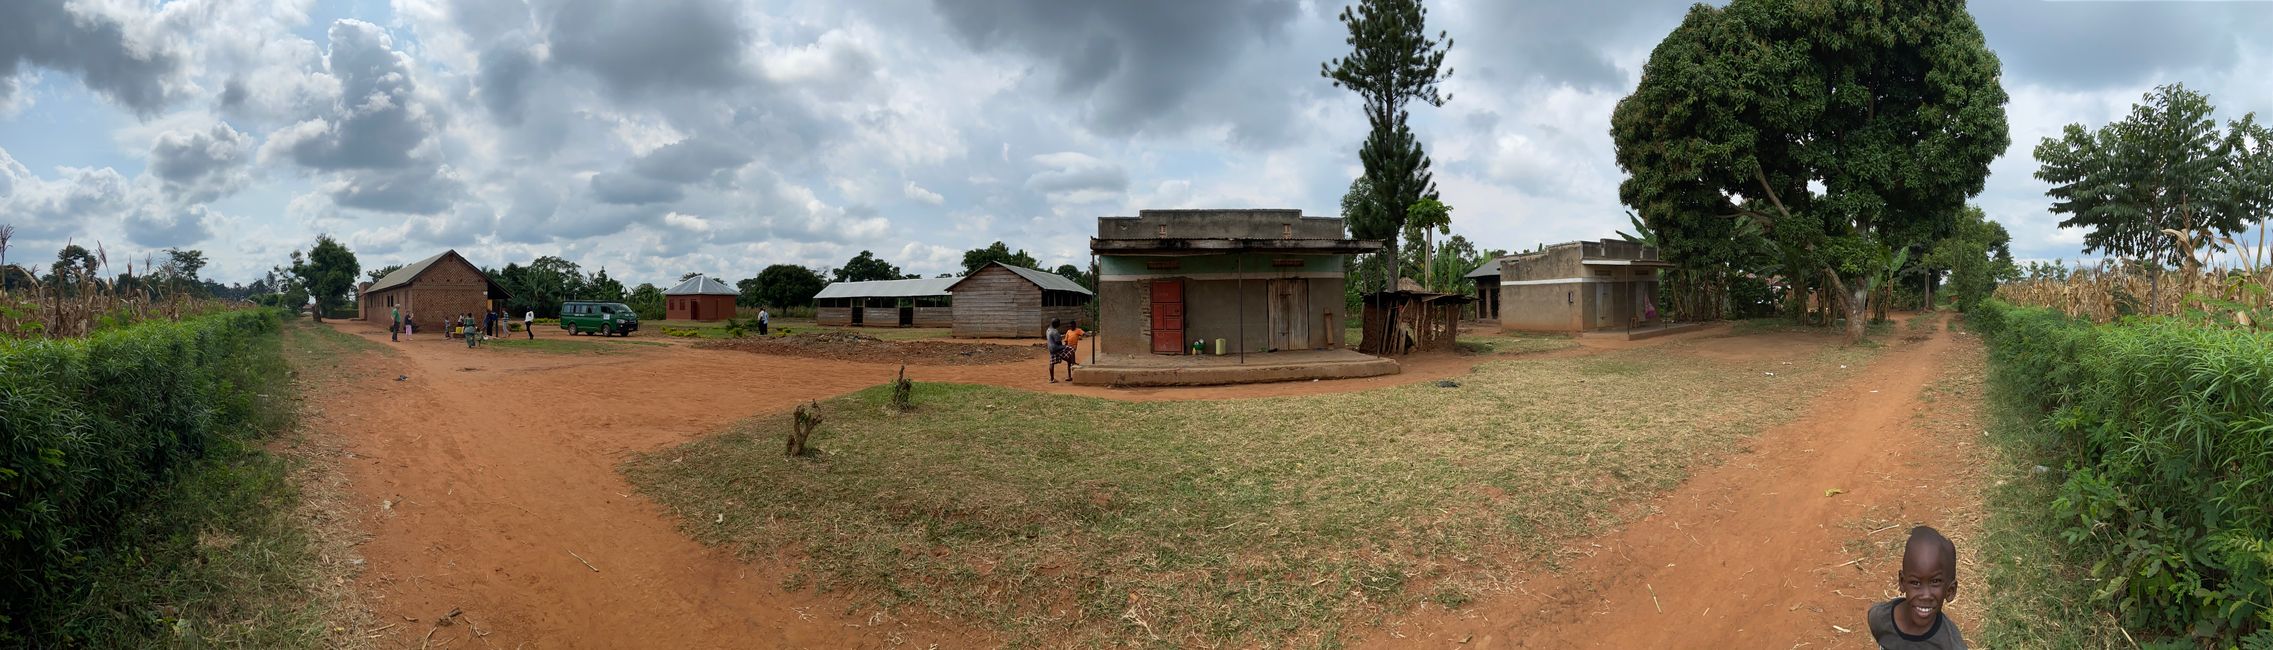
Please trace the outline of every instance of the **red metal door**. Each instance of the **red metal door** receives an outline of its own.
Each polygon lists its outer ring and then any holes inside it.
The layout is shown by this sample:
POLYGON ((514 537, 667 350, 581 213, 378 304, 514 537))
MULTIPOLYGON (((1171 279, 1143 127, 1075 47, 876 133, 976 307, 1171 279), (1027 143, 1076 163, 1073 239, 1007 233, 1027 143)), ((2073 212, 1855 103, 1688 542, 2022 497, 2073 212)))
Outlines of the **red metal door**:
POLYGON ((1182 296, 1183 283, 1181 279, 1155 280, 1151 284, 1152 351, 1157 354, 1181 354, 1184 350, 1184 304, 1182 296))

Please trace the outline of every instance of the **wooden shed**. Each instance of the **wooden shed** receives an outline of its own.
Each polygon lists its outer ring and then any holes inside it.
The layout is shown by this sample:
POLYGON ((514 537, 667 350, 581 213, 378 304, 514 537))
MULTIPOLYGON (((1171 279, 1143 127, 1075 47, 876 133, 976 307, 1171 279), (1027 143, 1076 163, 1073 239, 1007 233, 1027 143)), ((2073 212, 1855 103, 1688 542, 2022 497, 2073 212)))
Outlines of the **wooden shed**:
POLYGON ((723 321, 735 317, 738 291, 723 282, 706 276, 698 275, 664 292, 666 299, 666 320, 723 321))
POLYGON ((953 322, 952 304, 947 287, 957 282, 958 278, 927 278, 857 282, 834 282, 824 287, 815 297, 817 323, 825 326, 948 327, 953 322))
POLYGON ((960 279, 948 287, 953 296, 953 336, 960 338, 1028 338, 1041 336, 1052 319, 1065 320, 1090 319, 1090 307, 1094 293, 1070 279, 1048 272, 994 262, 960 279))
POLYGON ((1360 351, 1371 354, 1391 355, 1456 349, 1458 325, 1465 307, 1472 300, 1466 296, 1427 291, 1411 279, 1400 279, 1398 290, 1377 293, 1364 297, 1364 312, 1360 351))
POLYGON ((503 309, 509 294, 483 272, 452 249, 397 269, 362 289, 358 299, 361 312, 372 321, 388 321, 397 307, 423 331, 441 331, 445 320, 464 314, 478 315, 493 309, 503 309))

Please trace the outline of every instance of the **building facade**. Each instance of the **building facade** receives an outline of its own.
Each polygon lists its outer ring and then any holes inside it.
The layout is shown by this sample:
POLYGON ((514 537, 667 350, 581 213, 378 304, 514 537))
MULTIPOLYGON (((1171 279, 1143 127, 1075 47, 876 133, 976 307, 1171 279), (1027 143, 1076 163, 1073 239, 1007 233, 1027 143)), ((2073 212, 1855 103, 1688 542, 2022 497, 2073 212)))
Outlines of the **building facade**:
POLYGON ((716 279, 698 275, 664 292, 666 300, 666 320, 724 321, 736 317, 735 301, 740 296, 737 290, 716 279))
POLYGON ((959 278, 925 278, 858 282, 836 282, 825 286, 815 297, 817 324, 828 326, 923 327, 950 327, 953 323, 952 299, 947 288, 957 282, 959 278))
POLYGON ((1187 354, 1197 341, 1211 353, 1219 340, 1234 354, 1344 347, 1344 323, 1355 317, 1345 313, 1346 256, 1380 250, 1381 242, 1347 239, 1342 218, 1304 217, 1299 210, 1143 210, 1135 217, 1101 217, 1091 249, 1098 259, 1099 351, 1109 354, 1187 354))
POLYGON ((1660 271, 1673 265, 1660 259, 1656 248, 1615 239, 1596 242, 1570 242, 1546 247, 1540 251, 1507 256, 1499 260, 1498 315, 1502 330, 1568 332, 1632 329, 1656 324, 1660 317, 1656 304, 1660 271))
POLYGON ((369 320, 391 320, 393 311, 397 308, 422 331, 441 331, 445 321, 463 314, 479 315, 493 309, 503 309, 509 296, 502 286, 492 281, 480 269, 452 250, 403 266, 363 288, 359 297, 359 311, 369 320))
POLYGON ((1052 273, 995 262, 961 278, 947 288, 952 294, 952 335, 961 338, 1030 338, 1042 336, 1051 321, 1090 320, 1094 293, 1070 279, 1052 273))

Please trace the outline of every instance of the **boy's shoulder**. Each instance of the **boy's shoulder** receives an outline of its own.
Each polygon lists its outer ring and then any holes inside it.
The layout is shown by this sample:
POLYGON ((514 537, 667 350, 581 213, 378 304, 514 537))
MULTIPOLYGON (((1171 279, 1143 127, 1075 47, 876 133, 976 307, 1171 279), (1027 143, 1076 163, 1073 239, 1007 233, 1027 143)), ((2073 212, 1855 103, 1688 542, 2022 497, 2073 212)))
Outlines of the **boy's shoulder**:
POLYGON ((1965 650, 1967 647, 1954 620, 1945 613, 1940 614, 1934 627, 1921 637, 1903 634, 1896 626, 1894 619, 1896 609, 1903 601, 1902 597, 1874 604, 1868 611, 1866 618, 1871 635, 1880 648, 1910 650, 1965 650))

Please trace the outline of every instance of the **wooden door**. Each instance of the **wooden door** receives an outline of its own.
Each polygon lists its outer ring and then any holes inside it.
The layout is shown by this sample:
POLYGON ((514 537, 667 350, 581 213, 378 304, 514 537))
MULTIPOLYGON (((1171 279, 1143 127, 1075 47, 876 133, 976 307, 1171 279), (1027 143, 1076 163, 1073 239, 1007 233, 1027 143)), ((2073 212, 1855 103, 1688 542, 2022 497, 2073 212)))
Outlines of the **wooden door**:
POLYGON ((1613 303, 1613 284, 1608 282, 1596 282, 1596 288, 1594 306, 1596 313, 1594 329, 1608 329, 1614 326, 1615 301, 1613 303))
POLYGON ((1270 338, 1269 345, 1271 350, 1306 350, 1315 347, 1311 342, 1308 312, 1308 286, 1307 279, 1272 279, 1268 283, 1268 318, 1270 338))
POLYGON ((1184 350, 1185 317, 1183 295, 1184 286, 1181 279, 1152 280, 1151 288, 1152 352, 1158 354, 1181 354, 1184 350))

